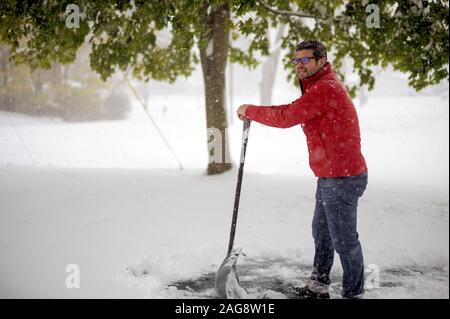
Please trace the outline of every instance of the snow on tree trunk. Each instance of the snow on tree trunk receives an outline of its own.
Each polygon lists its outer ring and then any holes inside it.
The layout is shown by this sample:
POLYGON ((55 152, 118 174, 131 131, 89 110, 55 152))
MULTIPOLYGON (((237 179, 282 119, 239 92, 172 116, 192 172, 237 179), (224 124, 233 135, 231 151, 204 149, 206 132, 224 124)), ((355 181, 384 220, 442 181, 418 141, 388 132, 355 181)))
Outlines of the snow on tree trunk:
POLYGON ((227 123, 227 119, 225 105, 225 72, 228 53, 229 37, 228 22, 230 18, 229 6, 225 4, 213 9, 209 9, 205 6, 202 15, 203 22, 202 38, 202 42, 208 45, 200 45, 200 58, 202 67, 205 89, 205 95, 206 117, 208 140, 208 154, 209 162, 207 170, 207 175, 219 174, 229 170, 232 166, 229 159, 229 147, 226 133, 227 123))

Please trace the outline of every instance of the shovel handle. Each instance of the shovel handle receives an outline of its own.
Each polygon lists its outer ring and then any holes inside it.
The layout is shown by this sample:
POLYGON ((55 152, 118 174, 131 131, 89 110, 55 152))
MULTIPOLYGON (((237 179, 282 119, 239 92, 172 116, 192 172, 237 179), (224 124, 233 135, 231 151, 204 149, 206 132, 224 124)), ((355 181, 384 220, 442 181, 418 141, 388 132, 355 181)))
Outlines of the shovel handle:
POLYGON ((239 206, 241 189, 243 173, 245 161, 246 150, 247 146, 251 120, 245 119, 243 123, 243 130, 241 151, 240 162, 237 182, 236 189, 234 205, 232 221, 228 249, 228 255, 230 254, 233 248, 234 241, 237 221, 239 206))

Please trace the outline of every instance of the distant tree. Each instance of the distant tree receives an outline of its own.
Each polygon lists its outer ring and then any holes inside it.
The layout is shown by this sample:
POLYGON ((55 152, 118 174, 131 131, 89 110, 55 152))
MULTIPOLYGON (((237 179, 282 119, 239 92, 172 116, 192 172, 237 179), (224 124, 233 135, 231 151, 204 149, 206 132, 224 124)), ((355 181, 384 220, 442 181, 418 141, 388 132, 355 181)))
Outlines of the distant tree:
POLYGON ((15 65, 9 62, 9 49, 0 43, 0 109, 36 116, 56 117, 68 121, 111 120, 125 118, 131 109, 127 96, 115 86, 111 89, 110 84, 100 80, 97 74, 90 70, 89 65, 88 48, 84 45, 79 51, 78 58, 74 63, 63 65, 57 62, 52 63, 51 68, 47 69, 36 68, 32 71, 25 65, 15 65))
MULTIPOLYGON (((354 69, 359 75, 361 84, 373 89, 374 77, 371 67, 392 65, 394 69, 408 74, 410 86, 418 90, 448 78, 448 51, 449 47, 448 24, 448 0, 429 1, 413 0, 390 1, 376 0, 334 0, 328 1, 306 0, 186 0, 124 1, 97 0, 76 2, 72 0, 22 1, 6 0, 0 4, 0 40, 11 47, 11 58, 18 63, 25 63, 35 67, 49 67, 52 60, 65 64, 74 60, 78 49, 88 37, 92 48, 91 65, 105 80, 117 70, 131 70, 136 78, 146 80, 151 79, 173 81, 180 76, 189 76, 195 64, 201 63, 205 87, 206 127, 214 127, 220 130, 224 139, 221 151, 223 160, 228 152, 228 144, 224 137, 227 124, 224 104, 225 70, 227 60, 253 67, 257 65, 257 53, 269 55, 267 29, 285 23, 289 30, 282 40, 282 46, 288 53, 283 60, 286 67, 294 70, 289 62, 296 45, 300 40, 314 38, 322 40, 334 54, 333 63, 339 68, 345 56, 354 60, 354 69), (68 28, 65 21, 73 16, 73 12, 66 13, 66 7, 72 3, 78 4, 82 16, 78 28, 68 28), (170 30, 172 38, 166 46, 157 46, 158 32, 164 29, 170 30), (233 40, 243 35, 250 39, 250 46, 244 49, 233 46, 233 40)), ((214 154, 209 153, 208 174, 221 173, 231 168, 231 164, 224 161, 214 162, 214 154)), ((289 79, 295 80, 292 71, 289 79)))
MULTIPOLYGON (((275 38, 271 46, 269 55, 262 65, 262 76, 260 92, 262 105, 272 105, 272 95, 273 87, 275 82, 276 72, 278 68, 279 57, 281 52, 281 41, 283 33, 285 29, 285 25, 281 25, 277 27, 275 38)), ((267 36, 270 37, 270 35, 267 36)))

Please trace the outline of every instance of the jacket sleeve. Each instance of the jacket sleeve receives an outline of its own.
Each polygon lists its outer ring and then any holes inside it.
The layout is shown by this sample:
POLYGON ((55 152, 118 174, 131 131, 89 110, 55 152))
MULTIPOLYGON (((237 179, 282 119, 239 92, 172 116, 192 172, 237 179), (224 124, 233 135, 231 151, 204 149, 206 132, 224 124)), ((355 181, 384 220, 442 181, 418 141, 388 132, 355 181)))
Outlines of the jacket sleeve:
POLYGON ((329 110, 331 108, 337 105, 337 99, 330 89, 329 85, 320 84, 318 83, 312 87, 304 94, 300 98, 289 104, 276 106, 257 106, 251 105, 246 108, 245 116, 249 119, 269 126, 281 128, 288 128, 296 125, 305 123, 329 110))

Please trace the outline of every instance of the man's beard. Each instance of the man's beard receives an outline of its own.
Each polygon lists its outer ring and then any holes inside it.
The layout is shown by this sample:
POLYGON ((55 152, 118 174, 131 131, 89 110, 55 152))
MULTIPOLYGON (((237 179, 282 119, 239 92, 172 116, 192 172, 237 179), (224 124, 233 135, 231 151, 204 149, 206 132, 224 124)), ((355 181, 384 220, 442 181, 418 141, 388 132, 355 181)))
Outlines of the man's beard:
POLYGON ((310 77, 314 75, 318 72, 320 68, 317 68, 317 69, 313 71, 309 71, 309 70, 305 68, 306 69, 300 71, 305 71, 300 73, 301 72, 297 71, 298 78, 301 80, 303 80, 310 77))

